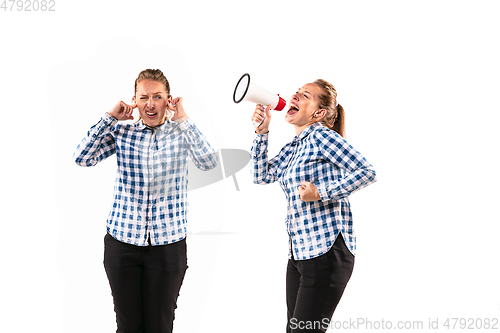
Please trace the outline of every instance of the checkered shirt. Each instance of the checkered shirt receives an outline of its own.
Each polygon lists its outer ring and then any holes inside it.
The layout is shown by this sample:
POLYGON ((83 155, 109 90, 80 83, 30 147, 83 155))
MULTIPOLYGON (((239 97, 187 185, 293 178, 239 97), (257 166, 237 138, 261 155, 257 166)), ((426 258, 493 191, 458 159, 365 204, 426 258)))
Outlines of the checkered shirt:
POLYGON ((163 124, 155 128, 148 127, 141 121, 134 124, 121 124, 106 113, 97 124, 92 127, 74 153, 75 162, 82 166, 93 166, 110 156, 117 153, 117 173, 114 190, 114 200, 107 221, 107 232, 117 240, 139 246, 148 246, 148 236, 152 245, 161 245, 173 243, 182 240, 186 235, 188 205, 187 196, 188 173, 187 162, 189 157, 200 170, 208 170, 217 166, 217 155, 204 136, 189 118, 181 123, 168 120, 163 124))
POLYGON ((348 196, 354 192, 376 181, 376 174, 371 164, 336 132, 325 127, 320 123, 315 123, 302 131, 294 140, 283 147, 277 156, 268 161, 267 153, 268 141, 268 134, 256 135, 253 144, 251 151, 253 167, 253 181, 257 184, 267 184, 278 181, 284 191, 287 202, 287 213, 286 224, 290 242, 289 257, 298 260, 305 260, 320 256, 330 249, 339 233, 341 233, 349 250, 355 255, 356 249, 356 240, 348 196), (303 181, 312 182, 318 189, 321 200, 306 202, 301 200, 298 189, 303 181))

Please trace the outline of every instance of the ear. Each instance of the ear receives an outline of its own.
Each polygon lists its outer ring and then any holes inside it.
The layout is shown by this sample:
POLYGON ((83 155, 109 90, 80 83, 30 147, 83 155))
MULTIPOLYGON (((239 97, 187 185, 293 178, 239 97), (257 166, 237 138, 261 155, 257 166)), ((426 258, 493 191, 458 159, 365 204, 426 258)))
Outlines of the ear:
POLYGON ((134 95, 132 98, 132 102, 135 103, 136 103, 136 98, 134 95))
POLYGON ((318 118, 322 118, 326 115, 326 111, 325 109, 321 109, 315 112, 315 117, 318 118))

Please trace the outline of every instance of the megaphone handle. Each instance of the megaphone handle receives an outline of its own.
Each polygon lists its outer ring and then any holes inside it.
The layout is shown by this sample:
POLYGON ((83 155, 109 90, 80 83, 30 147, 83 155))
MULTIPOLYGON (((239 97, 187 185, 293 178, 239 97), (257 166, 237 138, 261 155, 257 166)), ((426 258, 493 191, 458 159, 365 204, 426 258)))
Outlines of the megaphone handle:
MULTIPOLYGON (((252 123, 255 129, 256 128, 264 121, 264 120, 266 116, 266 114, 264 109, 263 120, 261 122, 255 121, 252 122, 252 123)), ((266 109, 266 106, 262 104, 257 104, 263 106, 265 110, 265 107, 266 109)))

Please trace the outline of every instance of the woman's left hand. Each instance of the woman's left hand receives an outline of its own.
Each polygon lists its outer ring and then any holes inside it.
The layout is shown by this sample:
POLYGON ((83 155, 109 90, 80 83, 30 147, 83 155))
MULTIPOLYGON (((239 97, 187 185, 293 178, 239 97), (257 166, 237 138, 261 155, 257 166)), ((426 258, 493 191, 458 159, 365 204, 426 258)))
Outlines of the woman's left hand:
POLYGON ((313 183, 307 182, 303 181, 305 182, 302 182, 302 185, 298 186, 298 189, 301 199, 306 202, 311 201, 321 200, 321 198, 319 192, 317 188, 313 183))
POLYGON ((168 102, 167 106, 169 110, 173 111, 174 113, 173 117, 170 119, 173 121, 187 116, 182 105, 182 101, 183 101, 182 97, 177 97, 168 102))

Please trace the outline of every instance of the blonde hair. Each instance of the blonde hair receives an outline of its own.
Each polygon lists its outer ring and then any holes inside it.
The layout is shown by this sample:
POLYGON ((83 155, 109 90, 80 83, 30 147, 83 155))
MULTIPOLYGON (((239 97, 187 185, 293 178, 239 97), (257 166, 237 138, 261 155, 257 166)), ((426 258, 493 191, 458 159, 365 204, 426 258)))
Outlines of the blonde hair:
POLYGON ((168 96, 170 96, 170 88, 169 83, 167 79, 164 75, 162 71, 158 69, 147 69, 140 72, 136 80, 135 79, 134 96, 137 92, 137 89, 138 83, 144 80, 150 80, 159 82, 163 84, 167 93, 168 96))
POLYGON ((319 121, 326 127, 333 130, 343 137, 345 137, 345 113, 343 107, 337 103, 337 93, 335 87, 330 83, 323 79, 319 79, 313 82, 317 85, 323 90, 323 94, 319 95, 319 109, 325 109, 326 111, 325 116, 319 121))

